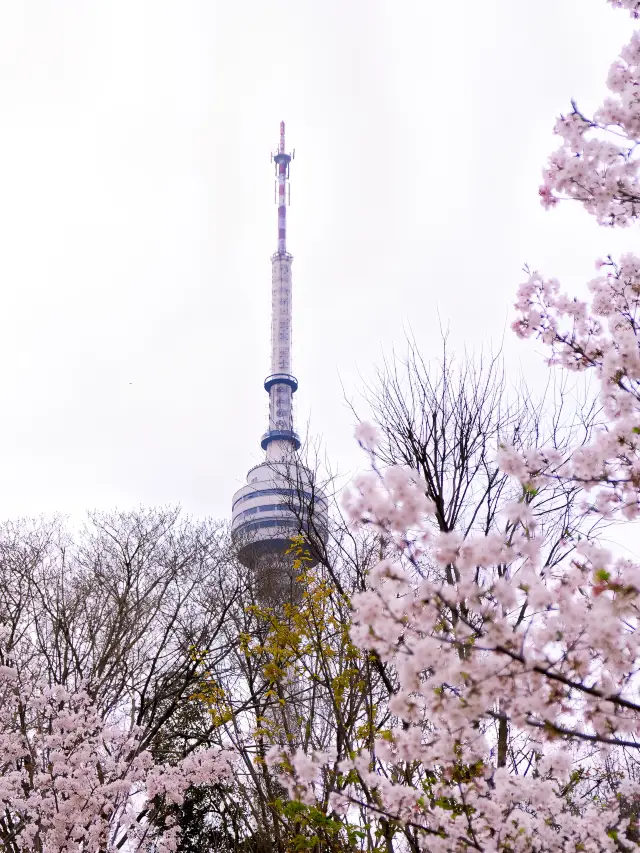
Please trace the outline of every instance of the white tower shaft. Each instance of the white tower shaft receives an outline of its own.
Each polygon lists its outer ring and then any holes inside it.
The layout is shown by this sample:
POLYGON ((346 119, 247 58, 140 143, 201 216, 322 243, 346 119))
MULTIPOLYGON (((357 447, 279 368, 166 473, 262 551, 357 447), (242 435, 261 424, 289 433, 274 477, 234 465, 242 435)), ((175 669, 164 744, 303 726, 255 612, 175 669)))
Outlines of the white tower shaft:
POLYGON ((291 282, 291 256, 277 254, 272 257, 272 314, 271 337, 271 374, 291 374, 291 282))
MULTIPOLYGON (((269 389, 269 431, 276 434, 282 431, 293 432, 293 388, 289 379, 291 375, 291 256, 277 254, 272 257, 272 317, 271 340, 271 376, 285 378, 289 381, 274 382, 269 389)), ((290 450, 290 441, 283 441, 275 439, 267 447, 267 457, 272 460, 281 460, 290 450)))

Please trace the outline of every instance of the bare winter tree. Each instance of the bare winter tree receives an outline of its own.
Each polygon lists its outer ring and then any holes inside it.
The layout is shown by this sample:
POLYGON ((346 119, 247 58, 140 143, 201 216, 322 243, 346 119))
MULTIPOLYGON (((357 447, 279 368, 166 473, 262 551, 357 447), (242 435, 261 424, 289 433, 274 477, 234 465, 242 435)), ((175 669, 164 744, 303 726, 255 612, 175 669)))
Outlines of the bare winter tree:
POLYGON ((176 508, 123 513, 92 514, 85 529, 72 537, 58 518, 52 521, 7 523, 0 527, 0 622, 9 628, 8 649, 21 647, 21 660, 34 660, 50 682, 76 689, 82 685, 97 702, 105 718, 112 713, 126 714, 143 731, 142 748, 151 747, 188 702, 198 679, 198 664, 192 649, 206 648, 214 661, 222 666, 228 651, 228 638, 222 630, 229 609, 238 593, 236 572, 229 571, 229 550, 224 526, 206 522, 197 524, 181 518, 176 508))
MULTIPOLYGON (((362 413, 351 407, 357 418, 374 422, 382 439, 374 454, 378 465, 407 465, 423 477, 427 494, 435 504, 437 525, 442 532, 457 531, 466 537, 472 530, 486 532, 509 523, 500 517, 506 502, 522 497, 496 464, 496 453, 503 442, 519 447, 551 446, 559 450, 586 443, 597 421, 598 407, 586 388, 576 389, 557 385, 549 386, 537 400, 521 382, 519 386, 508 384, 501 355, 466 356, 456 361, 449 352, 447 337, 443 335, 441 356, 437 361, 426 362, 411 339, 406 358, 386 361, 371 382, 364 387, 362 413)), ((573 536, 589 524, 588 513, 578 497, 579 489, 561 483, 527 496, 539 525, 544 527, 547 544, 547 565, 554 565, 574 542, 573 536)))

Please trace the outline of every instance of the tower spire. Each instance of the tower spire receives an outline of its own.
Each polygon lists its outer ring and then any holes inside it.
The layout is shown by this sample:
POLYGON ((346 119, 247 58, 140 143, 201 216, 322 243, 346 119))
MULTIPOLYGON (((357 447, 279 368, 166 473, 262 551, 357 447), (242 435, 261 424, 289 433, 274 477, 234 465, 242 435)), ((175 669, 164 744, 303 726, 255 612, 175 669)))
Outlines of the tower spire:
POLYGON ((272 461, 281 460, 301 445, 293 426, 293 415, 292 396, 299 384, 291 372, 291 323, 292 317, 291 266, 293 258, 286 250, 286 209, 290 201, 289 174, 292 157, 285 149, 285 122, 281 121, 279 144, 272 158, 275 163, 276 189, 276 199, 278 214, 278 237, 277 250, 272 259, 271 372, 263 384, 269 395, 269 429, 262 437, 261 446, 267 453, 267 458, 272 461))

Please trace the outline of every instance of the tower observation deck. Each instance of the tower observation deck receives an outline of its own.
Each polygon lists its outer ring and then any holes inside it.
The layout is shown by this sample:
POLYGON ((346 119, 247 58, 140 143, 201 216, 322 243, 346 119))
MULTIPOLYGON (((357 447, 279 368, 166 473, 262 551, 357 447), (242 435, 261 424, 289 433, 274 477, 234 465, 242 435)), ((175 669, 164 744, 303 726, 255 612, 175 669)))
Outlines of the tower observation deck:
POLYGON ((298 387, 298 381, 292 374, 292 257, 287 250, 286 230, 287 208, 290 202, 289 174, 292 157, 285 149, 285 124, 281 121, 279 145, 271 160, 275 163, 278 222, 277 250, 272 256, 271 355, 271 370, 264 382, 264 388, 269 396, 269 424, 260 441, 266 459, 248 472, 247 484, 234 493, 232 507, 232 538, 237 545, 240 560, 247 566, 256 569, 276 562, 287 563, 283 556, 291 543, 291 537, 307 532, 311 523, 315 530, 327 530, 327 504, 325 496, 316 488, 312 472, 301 464, 297 454, 301 443, 293 422, 293 395, 298 387))

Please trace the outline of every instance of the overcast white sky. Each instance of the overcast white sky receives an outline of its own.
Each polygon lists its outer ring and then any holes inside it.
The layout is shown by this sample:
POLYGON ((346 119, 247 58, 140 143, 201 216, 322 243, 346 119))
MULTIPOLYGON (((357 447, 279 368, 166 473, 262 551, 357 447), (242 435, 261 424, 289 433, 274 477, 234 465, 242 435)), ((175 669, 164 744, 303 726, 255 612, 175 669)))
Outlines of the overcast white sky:
POLYGON ((0 0, 0 273, 2 304, 0 395, 0 516, 174 503, 197 515, 230 516, 230 497, 260 456, 259 437, 266 427, 266 395, 260 386, 269 368, 270 254, 275 250, 276 222, 270 154, 284 118, 289 146, 295 148, 289 230, 294 286, 294 371, 300 380, 296 418, 303 432, 307 419, 342 472, 361 463, 340 383, 353 395, 389 349, 401 346, 409 326, 426 356, 437 355, 439 321, 449 325, 456 345, 474 347, 503 337, 510 366, 542 377, 546 368, 508 330, 513 296, 525 262, 575 288, 593 275, 595 257, 636 246, 635 233, 600 230, 580 209, 543 212, 536 197, 541 167, 554 146, 553 120, 573 95, 586 110, 601 102, 607 68, 633 29, 629 17, 598 0, 283 0, 22 0, 0 0))

